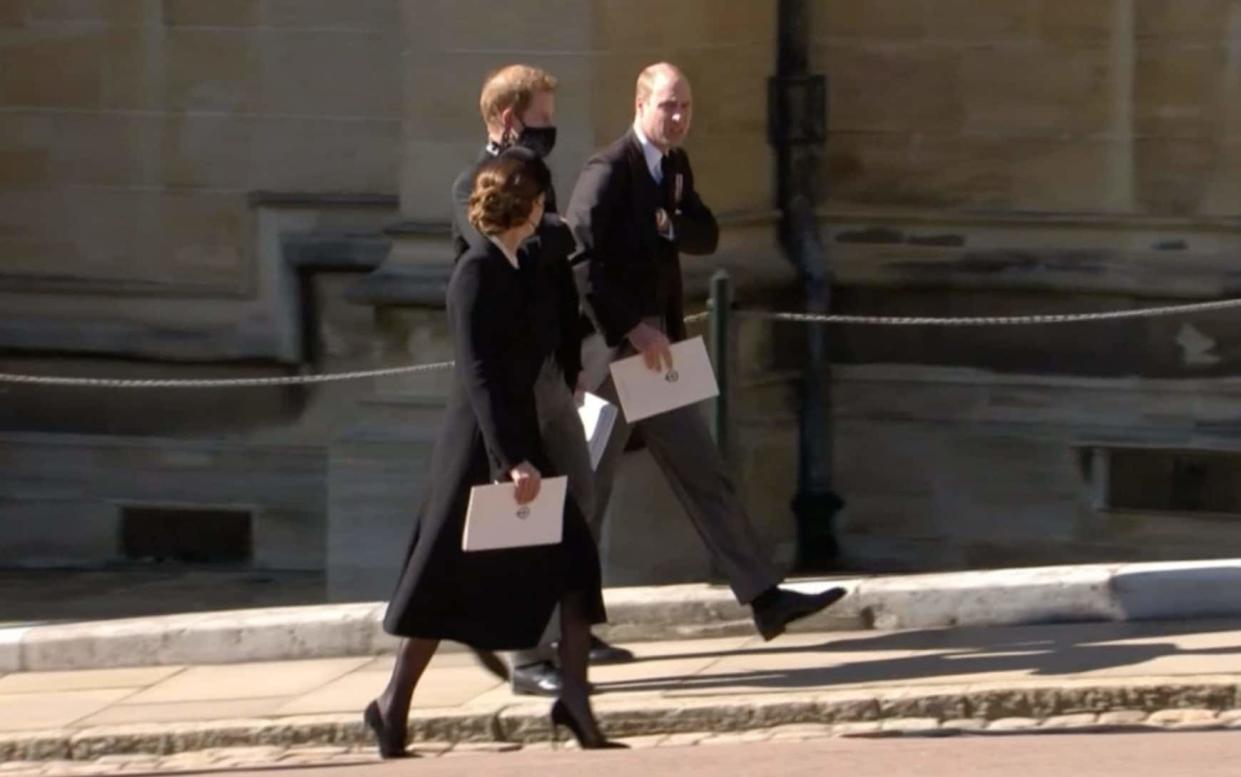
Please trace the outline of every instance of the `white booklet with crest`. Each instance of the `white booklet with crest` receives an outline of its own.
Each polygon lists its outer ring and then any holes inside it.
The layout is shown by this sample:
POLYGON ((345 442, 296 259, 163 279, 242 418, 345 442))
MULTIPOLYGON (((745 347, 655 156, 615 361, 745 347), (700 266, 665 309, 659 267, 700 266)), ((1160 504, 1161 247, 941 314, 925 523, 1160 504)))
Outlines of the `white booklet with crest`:
POLYGON ((586 392, 582 406, 577 411, 582 422, 589 452, 592 471, 596 469, 604 452, 619 410, 617 406, 594 394, 586 392))
POLYGON ((714 372, 702 336, 672 344, 673 367, 669 369, 663 367, 658 371, 649 370, 640 355, 612 362, 610 369, 624 415, 630 423, 717 396, 719 392, 714 372))
POLYGON ((543 478, 538 495, 533 501, 523 505, 518 504, 515 497, 515 486, 511 481, 471 488, 461 548, 467 552, 557 544, 562 541, 564 509, 567 490, 567 477, 543 478))

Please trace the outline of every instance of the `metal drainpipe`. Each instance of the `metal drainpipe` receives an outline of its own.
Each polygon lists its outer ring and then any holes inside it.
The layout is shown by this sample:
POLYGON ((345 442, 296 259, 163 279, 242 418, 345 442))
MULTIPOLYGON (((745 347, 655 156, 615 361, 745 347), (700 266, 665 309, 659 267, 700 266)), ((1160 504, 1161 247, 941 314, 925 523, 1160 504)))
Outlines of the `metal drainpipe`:
MULTIPOLYGON (((809 72, 811 2, 807 0, 778 0, 777 73, 769 82, 769 137, 777 156, 777 206, 781 214, 779 233, 782 249, 800 274, 806 312, 826 313, 830 310, 831 270, 816 211, 823 189, 820 173, 827 137, 827 77, 809 72)), ((798 530, 798 570, 820 571, 830 567, 838 552, 833 525, 835 516, 845 503, 833 490, 830 372, 826 346, 827 330, 822 326, 813 325, 806 327, 806 350, 800 390, 800 415, 798 489, 792 503, 798 530)))

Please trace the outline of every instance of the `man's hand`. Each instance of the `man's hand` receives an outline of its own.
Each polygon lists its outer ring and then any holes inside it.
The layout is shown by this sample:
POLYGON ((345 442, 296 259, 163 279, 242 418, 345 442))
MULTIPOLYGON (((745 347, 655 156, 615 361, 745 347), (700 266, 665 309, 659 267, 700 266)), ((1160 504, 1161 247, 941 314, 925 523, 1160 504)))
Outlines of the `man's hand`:
POLYGON ((541 474, 530 462, 521 462, 508 473, 515 485, 515 497, 518 504, 525 504, 534 500, 538 495, 541 485, 541 474))
POLYGON ((656 225, 658 233, 663 237, 667 239, 672 239, 673 222, 667 211, 662 207, 656 209, 656 225))
POLYGON ((646 323, 640 323, 628 333, 627 338, 632 346, 643 356, 644 362, 648 369, 658 372, 664 364, 670 370, 674 364, 668 338, 658 329, 646 323))

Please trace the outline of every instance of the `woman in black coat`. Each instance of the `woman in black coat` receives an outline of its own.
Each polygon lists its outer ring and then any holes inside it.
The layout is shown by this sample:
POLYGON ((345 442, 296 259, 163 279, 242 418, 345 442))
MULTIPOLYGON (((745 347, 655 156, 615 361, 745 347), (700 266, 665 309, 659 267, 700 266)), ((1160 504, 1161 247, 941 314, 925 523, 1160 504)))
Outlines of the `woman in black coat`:
POLYGON ((470 202, 470 221, 488 239, 471 246, 458 260, 448 287, 447 307, 456 355, 454 379, 443 425, 435 445, 428 496, 416 520, 404 568, 384 619, 385 631, 403 638, 388 688, 366 709, 365 720, 377 737, 383 758, 405 756, 406 724, 413 689, 441 640, 447 639, 486 649, 520 649, 537 643, 557 603, 561 606, 562 633, 559 648, 564 690, 552 709, 553 726, 566 725, 587 748, 616 746, 601 735, 591 709, 586 676, 591 625, 605 621, 599 559, 586 523, 571 498, 566 500, 561 544, 467 553, 461 547, 470 487, 511 479, 519 504, 535 499, 543 476, 554 474, 540 436, 535 394, 546 391, 569 391, 576 378, 576 340, 560 326, 564 287, 556 282, 551 263, 566 261, 562 247, 528 240, 542 216, 543 197, 551 178, 541 160, 505 154, 479 168, 470 202))

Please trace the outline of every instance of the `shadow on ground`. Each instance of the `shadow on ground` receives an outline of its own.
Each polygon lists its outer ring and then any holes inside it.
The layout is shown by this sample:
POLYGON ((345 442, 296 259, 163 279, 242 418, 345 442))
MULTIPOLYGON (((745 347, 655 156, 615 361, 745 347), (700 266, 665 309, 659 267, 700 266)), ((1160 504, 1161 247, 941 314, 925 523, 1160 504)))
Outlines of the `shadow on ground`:
MULTIPOLYGON (((740 650, 643 656, 643 661, 715 658, 745 662, 734 671, 718 666, 694 676, 651 677, 624 682, 596 683, 603 692, 665 691, 690 694, 742 688, 762 692, 887 683, 913 679, 924 685, 943 677, 946 683, 959 681, 962 676, 1017 672, 1032 678, 1066 676, 1130 667, 1172 656, 1219 657, 1219 674, 1241 673, 1241 620, 1215 620, 1207 621, 1099 623, 982 628, 963 628, 901 632, 877 632, 872 636, 853 633, 807 646, 803 639, 785 648, 778 642, 740 650), (1238 631, 1235 639, 1224 637, 1207 641, 1221 644, 1188 649, 1177 643, 1177 638, 1238 631), (1228 656, 1236 656, 1235 667, 1223 667, 1228 656)), ((1194 671, 1198 676, 1215 670, 1194 671)))

